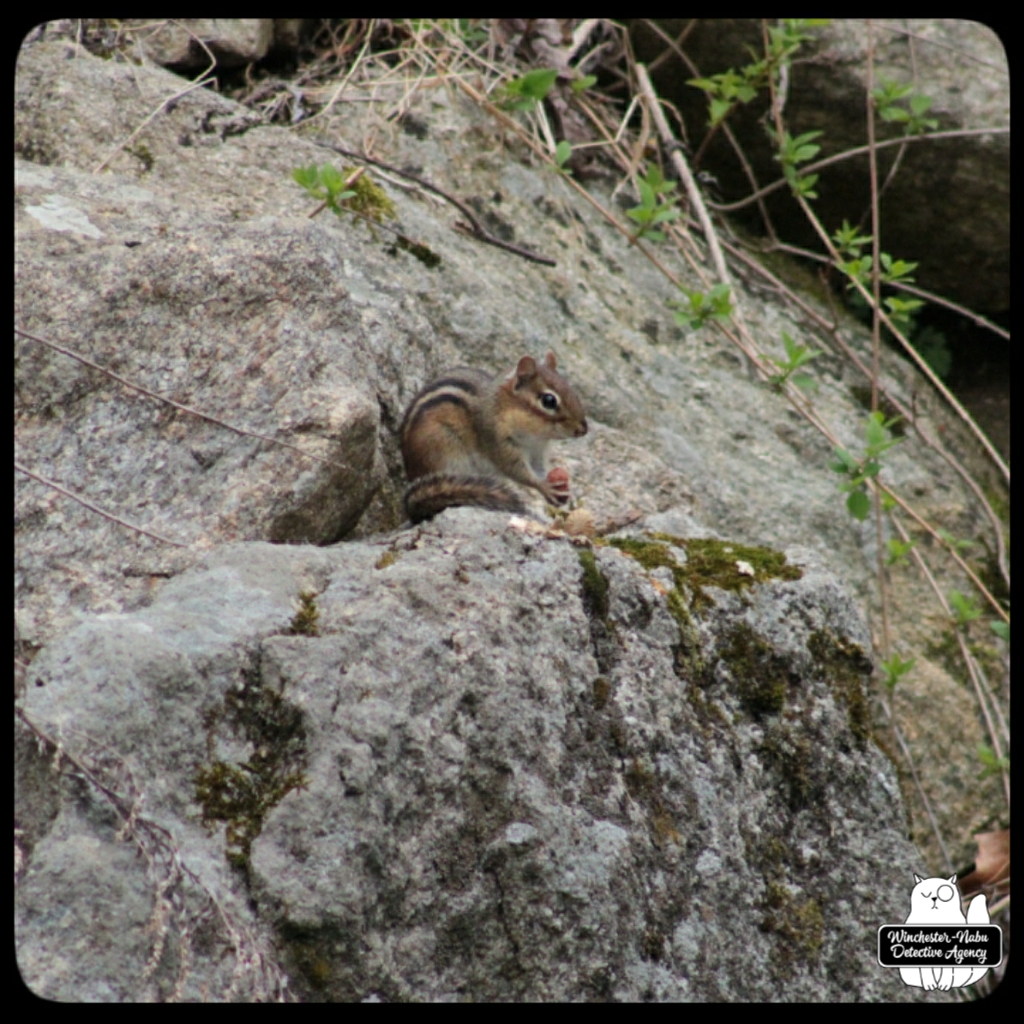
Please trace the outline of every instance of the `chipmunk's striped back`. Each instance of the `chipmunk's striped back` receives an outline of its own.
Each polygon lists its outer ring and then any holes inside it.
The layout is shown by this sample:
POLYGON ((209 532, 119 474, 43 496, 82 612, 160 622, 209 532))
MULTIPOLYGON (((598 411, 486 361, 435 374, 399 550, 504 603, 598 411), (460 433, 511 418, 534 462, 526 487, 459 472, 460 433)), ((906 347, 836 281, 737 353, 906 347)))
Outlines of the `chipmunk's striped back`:
POLYGON ((476 412, 492 382, 487 373, 460 366, 452 370, 420 391, 409 406, 401 427, 401 444, 406 473, 410 481, 432 473, 445 472, 468 474, 494 472, 490 464, 480 465, 476 456, 476 412))

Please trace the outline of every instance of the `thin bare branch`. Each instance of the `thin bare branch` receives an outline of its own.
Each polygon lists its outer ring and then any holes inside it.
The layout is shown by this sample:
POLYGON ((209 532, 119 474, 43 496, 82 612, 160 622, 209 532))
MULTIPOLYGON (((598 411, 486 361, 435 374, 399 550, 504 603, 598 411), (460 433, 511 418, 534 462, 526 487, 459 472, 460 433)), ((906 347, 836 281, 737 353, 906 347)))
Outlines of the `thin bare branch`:
POLYGON ((310 459, 347 471, 349 467, 317 455, 284 441, 256 432, 240 428, 220 419, 158 394, 130 381, 108 369, 69 349, 40 336, 15 327, 16 333, 53 349, 105 375, 131 389, 186 413, 208 421, 240 435, 256 438, 294 451, 310 459))
POLYGON ((363 161, 384 169, 391 173, 407 178, 423 188, 443 198, 461 211, 470 223, 455 222, 455 227, 462 232, 483 242, 504 249, 528 260, 550 266, 556 266, 556 261, 495 237, 484 229, 468 206, 444 190, 420 177, 395 166, 346 148, 323 138, 316 138, 312 140, 315 144, 332 150, 352 159, 363 161))
POLYGON ((103 517, 131 530, 140 533, 167 544, 180 547, 187 547, 186 544, 166 538, 120 518, 104 510, 96 505, 49 479, 28 469, 15 460, 14 465, 17 470, 71 499, 103 517))
MULTIPOLYGON (((881 308, 881 265, 879 255, 880 234, 879 191, 875 142, 875 129, 873 87, 874 77, 874 34, 870 18, 867 22, 866 85, 866 114, 869 154, 869 175, 873 265, 872 270, 873 311, 872 332, 871 413, 878 411, 878 393, 880 374, 881 333, 879 315, 881 308)), ((879 589, 883 631, 883 654, 888 655, 890 651, 889 612, 889 597, 883 555, 885 549, 882 522, 881 502, 876 500, 873 505, 876 533, 876 573, 879 589)), ((778 122, 781 138, 781 117, 778 122)))
POLYGON ((324 108, 301 123, 307 125, 318 118, 326 116, 339 98, 358 68, 370 45, 375 22, 371 19, 365 31, 365 39, 358 54, 341 82, 337 87, 324 108))
POLYGON ((637 64, 635 68, 640 92, 645 98, 664 146, 675 170, 684 183, 689 201, 701 225, 719 281, 725 284, 732 284, 722 251, 698 186, 681 151, 679 143, 672 134, 644 64, 637 64))
POLYGON ((287 1001, 289 979, 261 938, 240 918, 182 858, 174 833, 142 813, 145 796, 135 779, 129 764, 119 753, 83 731, 64 725, 56 737, 21 706, 15 705, 16 716, 35 737, 41 748, 53 750, 55 770, 66 762, 64 770, 86 781, 121 821, 117 840, 132 842, 146 864, 146 875, 154 891, 156 903, 150 922, 153 943, 141 984, 155 970, 173 919, 178 928, 179 966, 175 983, 166 1001, 180 1000, 194 958, 191 942, 197 920, 217 920, 236 958, 230 986, 222 998, 229 1003, 238 992, 240 982, 247 980, 249 999, 287 1001), (187 909, 182 893, 188 881, 205 905, 202 917, 187 909), (80 737, 81 748, 73 751, 65 744, 65 734, 80 737))
MULTIPOLYGON (((932 141, 949 138, 958 138, 985 135, 1009 134, 1010 129, 994 127, 981 129, 966 129, 934 132, 920 135, 910 135, 888 140, 877 141, 875 145, 876 151, 909 143, 932 141)), ((779 179, 740 200, 729 203, 716 203, 709 201, 708 205, 720 212, 733 212, 749 205, 753 202, 783 188, 788 187, 788 183, 784 177, 779 179)), ((823 159, 801 166, 801 174, 814 173, 833 164, 867 154, 870 146, 866 145, 846 150, 823 159)))
POLYGON ((211 76, 216 64, 216 59, 205 43, 187 29, 190 36, 198 41, 210 58, 211 63, 190 85, 166 98, 158 105, 128 137, 121 142, 93 169, 92 173, 96 174, 103 170, 115 155, 133 142, 136 137, 144 130, 146 126, 173 102, 192 91, 205 85, 211 80, 211 76))

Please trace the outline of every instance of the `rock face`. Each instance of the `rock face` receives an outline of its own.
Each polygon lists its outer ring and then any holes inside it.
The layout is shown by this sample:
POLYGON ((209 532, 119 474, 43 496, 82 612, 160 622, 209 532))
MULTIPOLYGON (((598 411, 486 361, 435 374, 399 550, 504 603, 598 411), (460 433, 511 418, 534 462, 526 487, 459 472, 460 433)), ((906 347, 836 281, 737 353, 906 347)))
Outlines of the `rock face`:
MULTIPOLYGON (((151 115, 157 99, 180 94, 183 80, 162 68, 105 62, 65 41, 43 40, 22 50, 16 81, 16 295, 18 326, 74 351, 130 381, 220 420, 201 420, 142 396, 34 340, 17 339, 16 436, 19 458, 28 468, 133 523, 191 547, 184 552, 116 526, 20 473, 16 478, 17 612, 20 636, 39 646, 90 614, 139 607, 200 551, 228 541, 263 540, 325 544, 398 526, 402 475, 395 433, 411 396, 448 366, 461 364, 507 373, 527 351, 539 357, 549 346, 584 401, 592 427, 587 437, 562 448, 578 494, 600 515, 682 508, 726 535, 750 543, 815 546, 866 604, 874 593, 875 533, 852 525, 827 464, 833 447, 769 389, 749 377, 736 350, 712 331, 683 332, 666 305, 680 294, 585 202, 566 214, 559 185, 540 168, 500 149, 500 132, 487 114, 442 90, 419 95, 416 108, 430 130, 413 135, 370 119, 374 104, 345 104, 327 137, 345 140, 386 128, 386 161, 416 168, 453 195, 469 197, 511 238, 559 259, 557 268, 541 267, 451 231, 451 211, 385 182, 405 232, 443 257, 431 268, 359 225, 310 215, 316 204, 291 179, 295 167, 341 159, 291 130, 261 123, 256 113, 204 88, 179 96, 129 148, 111 152, 151 115), (325 462, 225 428, 224 423, 294 445, 325 462)), ((769 352, 782 355, 782 333, 823 352, 816 362, 816 407, 850 451, 862 448, 864 378, 774 294, 752 289, 743 293, 744 315, 769 352)), ((965 538, 989 528, 969 489, 934 449, 910 437, 891 453, 892 474, 914 495, 920 513, 965 538)), ((942 433, 967 461, 972 447, 912 367, 883 351, 883 385, 933 438, 942 433)), ((846 321, 848 342, 868 361, 869 335, 846 321)), ((602 203, 614 205, 611 189, 597 183, 602 203)), ((913 597, 914 625, 927 598, 913 597)))
POLYGON ((892 767, 870 740, 865 701, 867 631, 842 588, 809 552, 791 552, 788 563, 765 550, 646 534, 592 549, 534 531, 502 514, 458 508, 417 529, 326 549, 247 543, 222 547, 164 588, 150 609, 92 620, 47 647, 30 667, 25 716, 107 788, 54 771, 54 748, 20 728, 18 793, 27 863, 18 891, 18 961, 28 985, 45 998, 269 997, 287 990, 307 999, 896 999, 910 991, 874 963, 874 930, 897 915, 914 865, 892 767))
MULTIPOLYGON (((680 328, 667 303, 680 293, 616 231, 458 92, 373 82, 373 104, 340 99, 314 126, 332 140, 375 139, 376 154, 463 198, 500 234, 559 260, 551 269, 453 232, 451 210, 372 171, 394 201, 402 232, 443 259, 430 265, 360 224, 319 217, 291 173, 337 155, 227 99, 155 67, 101 59, 77 47, 71 35, 25 46, 16 77, 16 259, 18 326, 207 417, 168 407, 24 335, 17 340, 16 440, 22 464, 105 510, 187 546, 173 548, 100 517, 24 474, 16 483, 17 623, 23 645, 42 650, 26 671, 17 736, 17 958, 24 978, 40 996, 68 1000, 197 999, 897 999, 917 995, 875 964, 875 928, 904 917, 908 882, 923 863, 908 842, 893 769, 870 740, 865 692, 877 536, 851 522, 827 466, 833 446, 759 380, 719 334, 680 328), (452 510, 417 530, 398 530, 402 479, 395 433, 411 396, 447 366, 464 363, 499 373, 551 346, 585 403, 592 430, 562 453, 577 492, 601 519, 640 509, 646 533, 590 549, 478 510, 452 510), (716 543, 698 521, 736 540, 788 550, 789 565, 759 549, 716 543)), ((816 408, 850 450, 861 449, 865 378, 776 293, 738 286, 747 324, 778 355, 785 333, 818 350, 816 408)), ((984 536, 987 521, 967 486, 937 450, 910 433, 885 465, 925 516, 964 537, 984 536)), ((908 364, 883 351, 882 387, 917 415, 917 428, 969 454, 973 446, 908 364)), ((898 575, 905 597, 892 625, 915 650, 947 623, 898 575)), ((866 359, 868 334, 845 321, 850 347, 866 359)), ((983 809, 972 760, 967 785, 973 814, 983 809)), ((614 208, 613 184, 594 181, 595 196, 614 208)))

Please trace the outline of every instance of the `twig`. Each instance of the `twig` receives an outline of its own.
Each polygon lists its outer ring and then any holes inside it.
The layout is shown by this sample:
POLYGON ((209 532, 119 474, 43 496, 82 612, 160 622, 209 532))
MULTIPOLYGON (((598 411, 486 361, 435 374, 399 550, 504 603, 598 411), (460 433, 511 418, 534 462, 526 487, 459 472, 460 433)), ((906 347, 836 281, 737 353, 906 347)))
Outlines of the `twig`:
POLYGON ((681 58, 684 56, 682 45, 692 33, 698 23, 698 19, 691 18, 674 41, 654 20, 644 19, 644 24, 658 35, 668 44, 667 48, 653 60, 649 64, 648 71, 653 72, 674 53, 681 58))
MULTIPOLYGON (((869 158, 870 207, 872 227, 872 283, 873 301, 872 337, 871 414, 877 413, 880 370, 881 331, 879 315, 881 308, 881 266, 879 257, 880 231, 878 171, 875 137, 874 98, 873 94, 875 47, 872 21, 867 19, 866 85, 866 110, 869 158)), ((883 558, 884 544, 881 501, 876 499, 874 506, 876 537, 876 560, 882 618, 883 640, 883 654, 889 656, 891 644, 889 628, 889 597, 883 558)), ((783 137, 781 112, 775 116, 780 141, 783 137)), ((766 45, 767 47, 767 27, 763 21, 766 45)), ((770 79, 769 84, 774 96, 774 87, 770 79)))
MULTIPOLYGON (((876 151, 913 142, 932 141, 948 138, 959 138, 982 135, 1009 134, 1010 128, 994 128, 953 130, 906 136, 876 142, 875 147, 876 151)), ((787 180, 783 177, 740 200, 729 203, 717 203, 709 201, 708 205, 720 212, 734 212, 778 190, 788 186, 787 180)), ((808 164, 801 166, 801 174, 810 174, 830 165, 869 153, 869 146, 865 145, 847 150, 808 164)))
MULTIPOLYGON (((689 201, 697 216, 719 281, 729 287, 733 296, 732 316, 739 334, 746 339, 750 337, 744 321, 735 288, 728 270, 717 234, 712 224, 700 190, 683 155, 680 144, 672 134, 644 64, 636 63, 635 68, 639 87, 654 120, 663 145, 676 172, 684 182, 689 201)), ((749 360, 745 371, 753 377, 756 361, 748 349, 752 345, 737 345, 749 360)))
POLYGON ((323 109, 301 123, 306 126, 314 120, 327 114, 336 102, 358 67, 371 42, 375 20, 371 18, 366 30, 364 43, 355 60, 323 109))
MULTIPOLYGON (((104 798, 122 822, 114 841, 130 839, 147 864, 147 876, 154 886, 157 903, 149 923, 164 926, 173 908, 179 931, 179 972, 167 1001, 180 1000, 195 954, 189 945, 197 919, 208 919, 186 912, 183 893, 185 880, 194 885, 219 920, 236 959, 225 1001, 230 1002, 237 992, 238 981, 249 975, 250 998, 288 1000, 288 978, 262 940, 221 901, 207 883, 183 860, 173 832, 141 813, 144 797, 126 760, 119 753, 81 730, 62 728, 83 738, 83 749, 79 754, 71 751, 38 722, 24 708, 15 705, 15 714, 43 746, 53 749, 55 769, 64 760, 75 770, 66 773, 87 781, 104 798)), ((158 931, 141 983, 155 970, 166 938, 158 931)))
POLYGON ((721 283, 731 285, 731 280, 717 236, 710 219, 699 188, 680 150, 678 141, 673 136, 654 90, 646 69, 643 64, 636 64, 635 68, 641 94, 645 97, 663 144, 670 157, 674 168, 684 183, 690 203, 697 215, 717 274, 721 283))
MULTIPOLYGON (((540 159, 553 164, 551 157, 540 148, 518 124, 461 78, 455 80, 462 90, 503 125, 516 134, 520 141, 540 159)), ((633 241, 633 229, 622 224, 577 181, 572 176, 563 176, 564 183, 588 203, 616 230, 628 240, 633 241)), ((636 241, 636 247, 659 271, 663 276, 675 286, 679 288, 679 280, 642 242, 636 241)))
POLYGON ((49 347, 115 380, 125 386, 189 414, 208 421, 238 434, 263 440, 292 450, 308 458, 346 471, 350 468, 334 461, 314 454, 287 442, 256 432, 237 427, 213 416, 202 412, 151 391, 122 377, 106 368, 71 350, 39 336, 15 327, 16 333, 49 347))
POLYGON ((592 32, 600 23, 601 19, 585 19, 573 30, 572 37, 572 42, 566 54, 566 64, 571 63, 580 49, 587 40, 592 32))
POLYGON ((108 512, 51 480, 31 471, 15 460, 14 465, 17 470, 66 496, 107 519, 127 528, 167 544, 180 547, 187 547, 188 545, 166 538, 120 518, 108 512))
MULTIPOLYGON (((981 488, 964 466, 937 441, 923 430, 918 417, 903 405, 897 396, 883 388, 881 392, 892 406, 915 431, 922 442, 934 451, 955 471, 974 494, 990 522, 996 540, 997 560, 1001 574, 1008 588, 1011 582, 1003 526, 981 488)), ((725 247, 733 257, 741 261, 753 272, 768 281, 824 331, 828 332, 848 360, 868 379, 871 372, 854 349, 844 340, 840 331, 833 325, 829 325, 813 307, 790 289, 762 265, 745 253, 742 248, 729 246, 726 242, 725 247)), ((935 534, 941 545, 950 548, 948 543, 935 534)), ((813 254, 824 263, 828 261, 819 254, 813 254)))
MULTIPOLYGON (((961 404, 937 376, 932 369, 896 326, 888 315, 873 302, 872 296, 856 277, 850 277, 850 281, 870 306, 876 309, 878 318, 899 342, 907 356, 911 359, 968 428, 982 446, 1008 483, 1010 478, 1009 468, 992 443, 961 404)), ((794 189, 793 195, 829 253, 829 257, 837 265, 842 262, 833 242, 803 195, 794 189)), ((782 137, 780 124, 777 129, 782 137)))
MULTIPOLYGON (((972 322, 977 326, 989 331, 1006 340, 1010 340, 1010 332, 983 316, 966 307, 928 290, 900 281, 888 282, 891 288, 920 298, 932 304, 946 308, 972 322)), ((771 245, 760 251, 782 251, 818 263, 830 268, 835 267, 830 258, 820 252, 807 249, 781 241, 773 241, 771 245)), ((717 211, 721 208, 714 206, 717 211)))
POLYGON ((458 199, 431 183, 411 173, 387 163, 348 149, 322 138, 312 139, 316 145, 333 150, 346 157, 366 162, 412 181, 421 187, 440 196, 458 209, 469 221, 469 225, 456 221, 455 227, 466 234, 488 244, 504 249, 528 260, 550 266, 557 266, 555 261, 495 237, 485 230, 468 207, 458 199))
POLYGON ((889 496, 897 504, 920 526, 945 548, 951 557, 971 580, 980 593, 990 605, 995 613, 1005 622, 1009 624, 1009 615, 977 575, 967 564, 952 545, 946 540, 903 499, 890 488, 876 478, 870 481, 873 487, 889 496))
POLYGON ((541 256, 529 250, 504 241, 479 228, 475 224, 471 226, 456 220, 454 227, 459 232, 480 241, 503 249, 530 261, 552 267, 557 266, 557 262, 547 257, 541 256))
MULTIPOLYGON (((1001 525, 977 484, 955 459, 921 430, 915 419, 890 395, 893 402, 908 421, 914 424, 919 436, 956 470, 979 499, 992 524, 996 538, 999 565, 1004 578, 1010 580, 1001 525)), ((968 575, 1000 616, 1006 619, 1006 614, 975 574, 952 547, 914 511, 900 499, 892 495, 919 524, 930 533, 968 575)), ((796 296, 762 266, 749 258, 742 250, 728 247, 732 253, 783 291, 809 315, 826 329, 831 330, 811 307, 796 296)), ((839 445, 838 439, 805 405, 803 396, 787 387, 786 397, 832 445, 839 445)), ((628 237, 630 233, 584 189, 571 177, 565 182, 573 188, 613 226, 628 237)), ((761 364, 757 353, 744 345, 720 324, 714 324, 749 358, 765 379, 773 372, 761 364)), ((678 281, 645 246, 638 244, 638 249, 653 263, 666 278, 678 287, 678 281)), ((465 91, 515 130, 517 126, 479 96, 472 88, 460 81, 465 91)), ((834 336, 848 357, 869 377, 871 372, 835 331, 834 336)), ((599 120, 591 114, 592 122, 607 136, 607 132, 599 120)), ((520 132, 520 139, 528 146, 533 146, 532 141, 520 132)), ((629 161, 620 154, 623 165, 629 161)), ((824 233, 818 225, 819 234, 824 233)))
MULTIPOLYGON (((961 630, 957 630, 956 634, 962 657, 966 665, 974 687, 977 700, 982 712, 995 756, 999 762, 1005 761, 1001 740, 991 716, 988 702, 985 698, 979 675, 979 667, 975 658, 971 652, 966 638, 961 630)), ((999 770, 1003 784, 1007 810, 1008 814, 1011 808, 1010 791, 1010 780, 1008 770, 1004 767, 999 770)))
POLYGON ((198 41, 210 58, 211 62, 210 66, 204 71, 186 88, 164 99, 144 120, 131 135, 120 143, 93 169, 92 173, 96 174, 103 170, 109 162, 117 153, 130 144, 144 129, 151 122, 171 103, 192 91, 207 84, 216 65, 216 59, 205 43, 186 28, 189 35, 198 41))
POLYGON ((908 765, 915 784, 947 868, 951 873, 954 868, 927 795, 917 773, 915 765, 909 749, 892 711, 885 699, 881 698, 880 703, 891 724, 895 736, 908 765))
MULTIPOLYGON (((672 52, 685 64, 693 77, 697 78, 702 77, 698 67, 681 47, 683 41, 696 22, 691 21, 687 29, 680 35, 678 40, 672 40, 656 22, 649 20, 644 23, 665 41, 668 47, 662 56, 672 52)), ((742 167, 755 195, 759 195, 759 188, 755 172, 726 118, 718 124, 725 136, 742 167)), ((777 233, 766 205, 759 197, 757 201, 766 232, 773 241, 777 241, 777 233)), ((706 148, 714 134, 714 128, 701 143, 701 152, 706 148)), ((707 204, 712 208, 719 209, 716 204, 707 199, 707 204)), ((649 67, 648 72, 652 71, 660 58, 649 67)))

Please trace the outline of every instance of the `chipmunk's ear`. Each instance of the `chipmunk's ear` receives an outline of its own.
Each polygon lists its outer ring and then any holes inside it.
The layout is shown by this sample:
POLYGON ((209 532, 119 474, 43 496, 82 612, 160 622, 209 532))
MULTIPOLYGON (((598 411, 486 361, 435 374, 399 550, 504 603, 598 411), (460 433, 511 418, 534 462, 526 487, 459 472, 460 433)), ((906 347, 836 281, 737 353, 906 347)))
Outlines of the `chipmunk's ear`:
POLYGON ((521 382, 533 378, 537 373, 537 366, 535 360, 530 356, 523 356, 519 361, 514 376, 521 382))
POLYGON ((555 355, 552 350, 548 350, 543 361, 543 365, 548 369, 554 371, 557 369, 557 363, 555 355))

